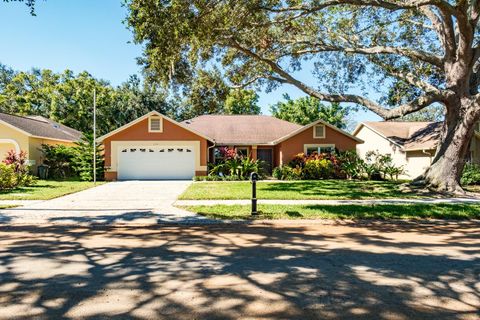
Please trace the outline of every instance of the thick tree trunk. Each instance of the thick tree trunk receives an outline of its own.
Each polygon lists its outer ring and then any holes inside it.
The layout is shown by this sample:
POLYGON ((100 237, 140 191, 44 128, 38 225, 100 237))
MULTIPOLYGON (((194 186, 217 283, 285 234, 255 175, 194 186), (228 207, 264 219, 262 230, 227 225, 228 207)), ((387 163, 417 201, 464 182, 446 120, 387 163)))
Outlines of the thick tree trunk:
POLYGON ((465 160, 469 151, 470 142, 473 136, 475 123, 478 121, 477 108, 472 107, 472 103, 468 102, 468 107, 460 108, 463 112, 458 112, 459 108, 456 108, 456 112, 448 112, 447 106, 447 114, 444 122, 440 140, 436 154, 431 165, 424 174, 414 180, 417 184, 419 182, 437 191, 458 194, 463 194, 465 193, 460 184, 461 177, 465 164, 465 160))

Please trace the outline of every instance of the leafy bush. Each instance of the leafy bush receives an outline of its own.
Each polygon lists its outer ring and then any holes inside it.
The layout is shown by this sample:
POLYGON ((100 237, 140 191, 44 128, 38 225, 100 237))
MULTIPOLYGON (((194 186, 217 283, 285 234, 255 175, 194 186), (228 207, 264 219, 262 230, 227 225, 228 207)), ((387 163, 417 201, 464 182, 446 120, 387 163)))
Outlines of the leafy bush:
POLYGON ((330 179, 358 179, 366 177, 371 180, 376 177, 380 179, 398 179, 398 176, 404 173, 403 167, 395 166, 390 155, 382 155, 376 152, 371 152, 367 153, 365 161, 358 156, 354 151, 336 152, 335 153, 321 154, 314 153, 308 156, 302 153, 296 155, 288 165, 275 168, 273 174, 275 178, 283 180, 291 180, 302 179, 307 180, 330 179))
POLYGON ((75 148, 63 145, 52 145, 42 144, 41 150, 43 154, 43 163, 49 167, 48 172, 48 177, 56 179, 63 179, 71 177, 78 175, 77 174, 72 166, 72 162, 75 152, 75 148))
POLYGON ((21 151, 18 155, 13 149, 7 153, 5 160, 0 165, 0 189, 4 190, 7 189, 12 189, 18 187, 33 185, 36 181, 35 177, 30 174, 30 170, 27 161, 27 154, 25 151, 21 151))
POLYGON ((263 174, 262 169, 262 165, 261 161, 238 155, 235 149, 225 147, 219 150, 221 150, 222 159, 217 164, 211 165, 209 172, 209 176, 216 177, 220 180, 245 180, 249 179, 251 173, 255 172, 262 176, 263 174))
POLYGON ((9 165, 5 163, 0 163, 0 190, 12 189, 16 187, 17 187, 17 176, 15 172, 15 169, 13 165, 9 165))
POLYGON ((364 162, 358 155, 355 151, 346 151, 338 154, 338 160, 340 164, 340 169, 347 179, 357 179, 362 178, 364 171, 364 162))
POLYGON ((461 178, 461 184, 464 185, 471 185, 480 184, 480 165, 474 164, 466 164, 461 178))
POLYGON ((273 177, 279 180, 297 180, 301 179, 301 168, 299 167, 293 168, 289 166, 286 165, 274 168, 273 173, 272 172, 273 177))
POLYGON ((307 160, 302 170, 301 175, 304 180, 312 180, 325 179, 329 179, 334 177, 334 166, 332 161, 328 159, 311 159, 307 160))
MULTIPOLYGON (((44 164, 49 166, 49 178, 58 179, 63 179, 73 177, 78 177, 84 181, 93 181, 93 136, 90 134, 86 134, 76 146, 54 145, 43 145, 41 150, 44 158, 43 163, 44 164)), ((96 167, 97 180, 102 180, 104 177, 104 159, 101 145, 99 143, 96 147, 97 156, 96 167)))
POLYGON ((387 178, 394 179, 398 179, 399 175, 406 173, 403 166, 396 166, 393 161, 391 155, 383 155, 375 151, 371 151, 366 153, 366 160, 364 164, 364 170, 369 180, 376 178, 386 180, 387 178))

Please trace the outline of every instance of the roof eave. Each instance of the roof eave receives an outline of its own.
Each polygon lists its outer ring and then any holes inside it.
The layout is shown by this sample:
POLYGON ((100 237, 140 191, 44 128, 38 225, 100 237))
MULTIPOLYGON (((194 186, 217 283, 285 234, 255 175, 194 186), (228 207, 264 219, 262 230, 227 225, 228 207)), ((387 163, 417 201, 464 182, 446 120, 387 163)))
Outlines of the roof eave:
POLYGON ((357 129, 360 130, 362 126, 363 126, 369 129, 375 133, 379 135, 390 142, 394 144, 402 149, 406 151, 404 146, 386 136, 377 130, 376 130, 370 126, 364 123, 360 123, 362 124, 358 125, 354 132, 354 134, 358 134, 357 129))
POLYGON ((274 145, 282 142, 318 124, 322 124, 356 141, 361 144, 362 143, 364 143, 364 141, 347 132, 332 125, 320 119, 319 119, 292 132, 272 142, 274 145))
POLYGON ((215 140, 202 134, 202 133, 196 131, 183 124, 172 119, 156 111, 151 111, 146 114, 120 127, 102 136, 97 139, 98 142, 103 142, 103 140, 120 132, 144 120, 153 115, 156 115, 161 117, 177 125, 182 128, 195 134, 211 142, 215 142, 215 140))

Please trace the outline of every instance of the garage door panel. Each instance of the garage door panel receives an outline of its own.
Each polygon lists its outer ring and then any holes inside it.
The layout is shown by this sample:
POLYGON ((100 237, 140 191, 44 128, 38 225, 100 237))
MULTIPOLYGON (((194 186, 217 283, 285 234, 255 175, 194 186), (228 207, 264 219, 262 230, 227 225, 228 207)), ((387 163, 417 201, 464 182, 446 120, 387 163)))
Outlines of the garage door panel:
POLYGON ((125 180, 137 179, 144 180, 171 179, 190 179, 194 176, 195 170, 195 153, 193 147, 174 147, 170 146, 140 147, 129 147, 119 147, 118 166, 118 179, 125 180))

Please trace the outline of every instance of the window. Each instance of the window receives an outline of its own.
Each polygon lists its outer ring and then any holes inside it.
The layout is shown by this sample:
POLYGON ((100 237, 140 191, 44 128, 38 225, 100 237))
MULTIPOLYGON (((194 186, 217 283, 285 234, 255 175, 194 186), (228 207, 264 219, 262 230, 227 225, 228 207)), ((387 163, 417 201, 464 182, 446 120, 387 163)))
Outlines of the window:
POLYGON ((248 148, 246 147, 237 147, 236 149, 237 155, 245 157, 248 157, 249 153, 248 152, 248 148))
POLYGON ((325 138, 325 125, 321 124, 323 125, 315 125, 313 128, 313 138, 325 138))
POLYGON ((304 152, 306 155, 310 155, 314 153, 320 154, 325 153, 330 153, 334 151, 335 149, 335 145, 305 145, 304 148, 304 152))
POLYGON ((149 132, 162 132, 162 118, 160 117, 150 117, 149 120, 149 132))

